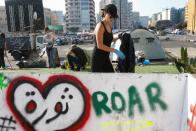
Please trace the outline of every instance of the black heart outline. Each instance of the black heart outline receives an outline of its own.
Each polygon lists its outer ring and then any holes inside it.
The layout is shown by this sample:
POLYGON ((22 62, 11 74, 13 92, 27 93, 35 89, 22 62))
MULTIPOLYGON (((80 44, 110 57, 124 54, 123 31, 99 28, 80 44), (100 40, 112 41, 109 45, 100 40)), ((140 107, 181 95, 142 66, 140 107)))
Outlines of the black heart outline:
POLYGON ((12 81, 11 82, 8 87, 8 89, 6 93, 6 98, 7 104, 11 111, 15 117, 19 122, 24 129, 30 131, 35 131, 34 127, 30 124, 26 118, 22 116, 22 114, 17 109, 14 104, 14 93, 18 86, 24 83, 28 83, 32 85, 36 88, 38 89, 44 100, 46 99, 51 90, 56 85, 61 83, 65 83, 65 82, 73 85, 80 91, 84 99, 84 104, 85 106, 82 114, 78 120, 68 127, 64 129, 60 129, 60 130, 65 131, 65 130, 72 131, 76 131, 84 126, 85 124, 88 120, 90 116, 91 104, 91 96, 88 90, 83 84, 80 80, 75 77, 70 75, 66 75, 62 74, 63 75, 54 75, 48 78, 48 80, 43 84, 38 80, 34 78, 28 76, 24 76, 18 77, 12 81))

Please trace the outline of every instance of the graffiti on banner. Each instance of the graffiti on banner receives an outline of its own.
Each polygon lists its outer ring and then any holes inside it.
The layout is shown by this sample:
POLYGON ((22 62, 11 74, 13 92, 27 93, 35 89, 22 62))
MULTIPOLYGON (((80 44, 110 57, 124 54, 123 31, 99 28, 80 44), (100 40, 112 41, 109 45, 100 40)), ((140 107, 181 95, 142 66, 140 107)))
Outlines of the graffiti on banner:
POLYGON ((15 130, 16 128, 15 127, 16 123, 15 119, 14 121, 12 116, 8 117, 6 116, 4 117, 0 117, 0 131, 5 131, 3 130, 9 131, 7 130, 11 131, 9 130, 15 130))
POLYGON ((8 86, 8 82, 9 83, 7 78, 2 74, 0 72, 0 90, 2 90, 4 89, 8 86))
POLYGON ((144 120, 130 120, 126 121, 119 121, 121 122, 115 121, 109 121, 101 123, 101 126, 105 131, 106 129, 112 131, 118 131, 116 130, 112 130, 112 127, 117 126, 121 126, 125 125, 123 126, 129 126, 129 128, 132 124, 134 126, 133 128, 125 129, 121 130, 124 131, 137 131, 145 129, 149 127, 152 127, 154 125, 152 121, 144 120))
POLYGON ((19 77, 13 80, 10 84, 8 88, 6 97, 8 105, 14 115, 21 125, 25 130, 70 130, 74 131, 80 128, 85 124, 88 119, 90 111, 90 95, 86 87, 76 78, 72 76, 66 75, 56 75, 51 76, 45 84, 42 84, 39 80, 29 77, 19 77))
POLYGON ((191 105, 190 107, 190 111, 192 115, 192 116, 189 120, 188 118, 188 122, 189 130, 187 131, 196 131, 196 103, 195 105, 191 105))
MULTIPOLYGON (((118 113, 121 113, 125 111, 127 106, 128 108, 128 115, 130 116, 134 116, 134 107, 137 106, 139 110, 140 113, 144 113, 145 109, 141 98, 140 95, 135 86, 130 86, 130 88, 128 88, 128 93, 129 99, 126 105, 126 100, 120 92, 113 92, 111 95, 111 102, 109 102, 109 98, 107 94, 104 92, 100 91, 93 93, 92 98, 93 102, 93 106, 97 116, 101 116, 103 113, 103 111, 108 114, 112 113, 112 110, 118 113), (118 103, 118 106, 116 100, 119 99, 121 104, 120 107, 118 103), (111 103, 111 107, 107 105, 109 104, 107 103, 111 103), (101 97, 102 99, 100 100, 97 98, 101 97)), ((158 106, 163 110, 167 110, 168 107, 167 106, 166 102, 164 102, 161 98, 161 88, 158 83, 153 82, 148 85, 145 90, 148 100, 150 107, 152 111, 155 111, 158 106), (155 93, 154 94, 154 89, 157 92, 155 93)))

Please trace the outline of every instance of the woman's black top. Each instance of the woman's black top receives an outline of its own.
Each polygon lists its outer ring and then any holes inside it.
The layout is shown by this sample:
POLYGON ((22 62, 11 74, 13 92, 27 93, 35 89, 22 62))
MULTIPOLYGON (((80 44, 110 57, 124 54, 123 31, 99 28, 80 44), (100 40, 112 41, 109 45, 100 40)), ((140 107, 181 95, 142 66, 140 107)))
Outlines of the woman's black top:
MULTIPOLYGON (((93 58, 99 58, 103 60, 106 60, 104 59, 109 58, 109 54, 111 53, 98 49, 97 44, 97 42, 95 42, 95 47, 93 53, 93 58)), ((111 33, 108 32, 105 26, 103 20, 101 23, 104 27, 105 31, 103 35, 103 44, 109 47, 110 47, 113 39, 113 35, 111 31, 111 33)), ((98 39, 100 38, 95 38, 98 39)))

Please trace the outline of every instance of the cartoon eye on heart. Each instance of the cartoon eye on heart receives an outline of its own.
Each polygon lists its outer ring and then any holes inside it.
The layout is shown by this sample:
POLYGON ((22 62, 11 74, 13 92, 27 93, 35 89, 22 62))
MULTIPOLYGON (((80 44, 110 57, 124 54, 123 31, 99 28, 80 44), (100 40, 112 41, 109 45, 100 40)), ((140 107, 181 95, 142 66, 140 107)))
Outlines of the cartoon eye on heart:
POLYGON ((88 90, 82 83, 82 82, 75 77, 70 75, 55 75, 50 77, 43 85, 39 80, 34 78, 22 76, 15 79, 11 82, 8 88, 6 95, 6 100, 9 107, 11 111, 15 117, 24 129, 29 131, 34 130, 62 130, 75 131, 83 127, 87 121, 90 115, 90 109, 91 98, 90 94, 88 90))

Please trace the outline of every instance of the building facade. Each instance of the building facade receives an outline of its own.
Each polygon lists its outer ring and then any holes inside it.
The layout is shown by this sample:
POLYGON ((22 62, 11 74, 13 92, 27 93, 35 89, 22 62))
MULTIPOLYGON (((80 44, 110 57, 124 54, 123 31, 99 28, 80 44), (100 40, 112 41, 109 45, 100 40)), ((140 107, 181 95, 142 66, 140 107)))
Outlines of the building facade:
POLYGON ((47 8, 44 8, 44 16, 45 26, 46 26, 52 25, 52 19, 51 14, 52 16, 51 12, 52 13, 51 9, 47 8))
POLYGON ((185 20, 183 21, 188 22, 188 4, 186 4, 185 9, 185 20))
POLYGON ((65 19, 66 27, 65 25, 66 31, 66 32, 69 31, 73 32, 82 31, 90 31, 94 30, 96 22, 95 13, 95 5, 94 0, 65 0, 65 19))
POLYGON ((0 6, 0 32, 7 33, 8 33, 7 19, 6 13, 5 6, 0 6))
POLYGON ((173 7, 170 9, 166 9, 162 11, 162 19, 160 20, 169 20, 175 25, 176 24, 183 23, 185 19, 185 8, 181 8, 177 9, 173 7))
POLYGON ((196 0, 188 0, 188 17, 187 26, 187 30, 188 30, 193 34, 195 34, 196 32, 196 0))
POLYGON ((52 13, 54 17, 54 25, 64 25, 64 18, 63 11, 52 11, 52 13))
POLYGON ((133 27, 133 3, 132 2, 128 2, 128 8, 127 9, 129 10, 127 11, 128 13, 127 23, 128 21, 127 25, 128 23, 128 29, 131 29, 132 31, 133 27))
POLYGON ((133 15, 133 26, 134 28, 138 28, 140 25, 140 13, 138 12, 133 12, 132 17, 133 15))
POLYGON ((164 9, 162 12, 162 19, 160 20, 171 20, 171 10, 167 8, 168 9, 164 9))
POLYGON ((140 24, 142 27, 146 27, 147 29, 149 22, 149 17, 147 16, 140 16, 139 20, 140 18, 140 24))
POLYGON ((44 16, 43 5, 42 0, 7 0, 5 1, 6 11, 7 16, 8 30, 11 32, 28 31, 29 31, 33 29, 41 30, 44 29, 44 16))
POLYGON ((105 5, 110 4, 111 4, 111 3, 116 5, 118 12, 118 14, 119 18, 114 22, 113 29, 127 29, 128 27, 128 0, 101 0, 100 3, 100 11, 105 5))
POLYGON ((184 23, 185 21, 185 12, 186 14, 185 9, 186 7, 182 8, 179 8, 178 11, 178 23, 184 23))

